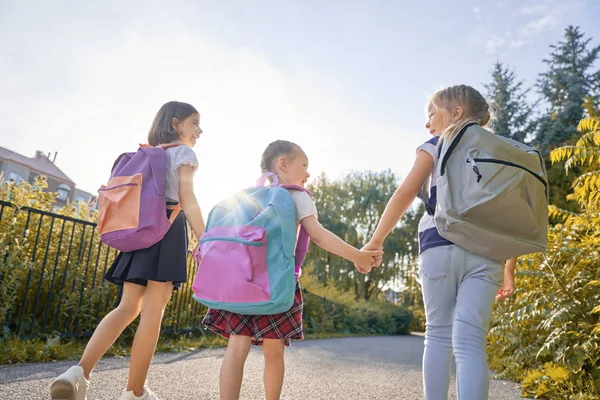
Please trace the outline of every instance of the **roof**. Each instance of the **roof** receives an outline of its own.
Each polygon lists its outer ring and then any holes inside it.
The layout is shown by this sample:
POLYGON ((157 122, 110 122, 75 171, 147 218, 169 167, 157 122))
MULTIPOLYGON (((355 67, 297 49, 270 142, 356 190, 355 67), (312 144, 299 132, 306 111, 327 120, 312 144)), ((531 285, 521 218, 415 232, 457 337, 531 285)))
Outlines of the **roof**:
POLYGON ((0 146, 0 160, 10 162, 21 165, 30 170, 39 174, 47 176, 72 185, 76 185, 72 180, 57 167, 53 162, 49 160, 47 156, 42 154, 34 158, 30 158, 0 146))

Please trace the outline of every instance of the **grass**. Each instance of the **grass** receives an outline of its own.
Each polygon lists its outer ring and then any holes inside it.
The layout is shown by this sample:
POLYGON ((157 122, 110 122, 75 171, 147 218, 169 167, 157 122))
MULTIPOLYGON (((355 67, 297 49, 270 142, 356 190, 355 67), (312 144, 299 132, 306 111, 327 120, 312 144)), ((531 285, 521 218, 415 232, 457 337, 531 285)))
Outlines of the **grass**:
MULTIPOLYGON (((57 337, 46 339, 24 339, 16 338, 0 340, 0 365, 59 361, 60 360, 75 360, 80 357, 87 343, 88 339, 61 339, 57 337)), ((227 346, 227 340, 219 336, 211 334, 183 334, 179 336, 162 336, 157 346, 157 352, 165 352, 186 353, 208 348, 218 348, 227 346)), ((131 339, 127 338, 118 340, 107 352, 105 356, 128 356, 130 351, 131 339)), ((320 333, 305 335, 305 340, 311 340, 337 338, 368 336, 364 334, 320 333)))

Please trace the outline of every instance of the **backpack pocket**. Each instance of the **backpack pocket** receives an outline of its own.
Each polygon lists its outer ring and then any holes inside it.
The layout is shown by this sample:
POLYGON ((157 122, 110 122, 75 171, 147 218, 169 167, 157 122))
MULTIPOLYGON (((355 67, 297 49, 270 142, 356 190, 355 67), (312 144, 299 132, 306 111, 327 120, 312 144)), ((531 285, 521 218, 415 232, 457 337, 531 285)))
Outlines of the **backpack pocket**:
POLYGON ((267 244, 265 228, 256 226, 244 226, 222 227, 210 227, 210 229, 200 238, 200 254, 201 260, 193 287, 194 292, 199 299, 230 303, 250 303, 267 301, 271 299, 267 263, 267 244))
POLYGON ((104 234, 120 230, 134 229, 139 227, 139 220, 141 196, 142 178, 142 174, 140 173, 131 176, 120 176, 112 178, 107 185, 100 188, 98 200, 99 204, 99 212, 97 228, 100 234, 104 234))
POLYGON ((460 209, 460 216, 466 220, 477 222, 497 232, 503 232, 525 238, 537 234, 540 228, 539 223, 540 218, 538 214, 539 210, 544 210, 546 188, 547 184, 544 179, 534 172, 525 167, 511 162, 489 158, 469 158, 466 163, 467 172, 465 178, 462 195, 464 208, 460 209))

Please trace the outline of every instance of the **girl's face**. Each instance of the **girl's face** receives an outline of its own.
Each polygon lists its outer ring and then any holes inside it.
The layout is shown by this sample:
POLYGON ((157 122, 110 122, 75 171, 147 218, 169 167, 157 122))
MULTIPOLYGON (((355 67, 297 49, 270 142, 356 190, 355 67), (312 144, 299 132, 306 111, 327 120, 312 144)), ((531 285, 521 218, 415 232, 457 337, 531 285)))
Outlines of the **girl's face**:
POLYGON ((173 117, 173 127, 177 133, 180 141, 184 144, 190 147, 193 147, 203 131, 200 127, 200 115, 196 113, 192 114, 185 119, 180 121, 173 117))
POLYGON ((435 136, 441 134, 450 124, 452 120, 450 113, 447 111, 430 105, 428 109, 428 120, 425 126, 431 134, 435 136))
POLYGON ((302 151, 298 151, 291 156, 280 156, 277 161, 278 176, 282 182, 280 183, 287 184, 296 185, 304 187, 310 175, 308 172, 308 160, 306 155, 302 151))

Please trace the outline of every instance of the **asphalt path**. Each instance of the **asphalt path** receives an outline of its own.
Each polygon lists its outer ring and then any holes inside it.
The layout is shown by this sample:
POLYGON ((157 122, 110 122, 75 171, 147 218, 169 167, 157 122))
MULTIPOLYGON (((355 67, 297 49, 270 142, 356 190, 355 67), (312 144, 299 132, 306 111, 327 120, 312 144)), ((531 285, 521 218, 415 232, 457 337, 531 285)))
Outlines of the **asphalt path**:
MULTIPOLYGON (((282 399, 288 400, 343 399, 423 399, 421 360, 423 349, 423 336, 409 336, 348 338, 294 342, 286 352, 286 375, 282 399)), ((163 353, 155 356, 148 378, 149 387, 165 400, 208 399, 218 399, 218 369, 225 349, 208 349, 190 353, 163 353)), ((0 366, 0 400, 26 400, 49 399, 49 386, 53 379, 74 363, 61 361, 52 363, 0 366)), ((117 400, 126 385, 128 357, 116 358, 107 358, 101 361, 92 377, 92 386, 88 394, 88 400, 117 400)), ((251 351, 246 366, 241 399, 264 399, 262 384, 263 353, 257 347, 251 351)), ((518 386, 514 382, 492 380, 490 384, 490 400, 509 400, 521 398, 518 386)), ((456 399, 453 378, 449 399, 456 399)))

